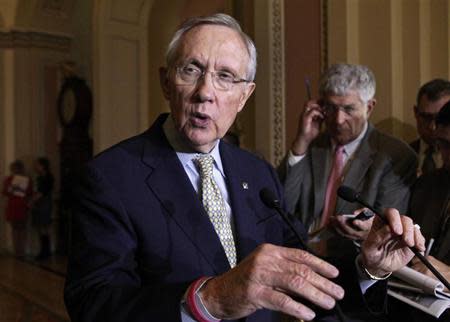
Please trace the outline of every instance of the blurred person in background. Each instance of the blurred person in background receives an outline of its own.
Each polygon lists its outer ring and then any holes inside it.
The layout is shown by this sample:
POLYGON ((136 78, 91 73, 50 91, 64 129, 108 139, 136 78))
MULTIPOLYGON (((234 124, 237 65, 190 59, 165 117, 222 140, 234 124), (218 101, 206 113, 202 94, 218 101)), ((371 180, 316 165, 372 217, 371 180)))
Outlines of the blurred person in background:
POLYGON ((40 158, 36 159, 34 164, 37 175, 36 180, 36 190, 33 196, 32 209, 32 224, 39 234, 40 240, 40 251, 36 258, 38 260, 42 260, 47 258, 51 255, 50 246, 49 228, 52 220, 52 210, 53 206, 52 195, 54 184, 54 178, 50 169, 50 163, 48 159, 41 156, 40 158))
POLYGON ((442 166, 442 161, 441 156, 436 147, 435 135, 436 125, 435 121, 438 113, 446 102, 450 101, 450 82, 443 79, 434 79, 421 86, 417 95, 417 101, 414 107, 414 111, 419 138, 409 144, 418 155, 418 162, 417 175, 428 173, 442 166))
POLYGON ((6 220, 11 225, 14 251, 17 257, 24 257, 25 253, 26 237, 26 229, 29 207, 29 203, 33 191, 31 178, 25 175, 25 168, 24 164, 21 160, 17 160, 10 164, 10 170, 11 174, 4 181, 3 190, 3 194, 7 199, 5 212, 6 220))

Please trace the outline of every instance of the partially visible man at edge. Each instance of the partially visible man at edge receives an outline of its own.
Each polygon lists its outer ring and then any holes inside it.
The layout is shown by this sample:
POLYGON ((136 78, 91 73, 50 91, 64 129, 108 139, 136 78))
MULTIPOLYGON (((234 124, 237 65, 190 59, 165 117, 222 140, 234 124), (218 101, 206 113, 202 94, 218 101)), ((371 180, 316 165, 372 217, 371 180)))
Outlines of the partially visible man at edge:
MULTIPOLYGON (((421 230, 427 241, 428 246, 433 238, 428 259, 446 279, 450 281, 450 161, 450 100, 440 110, 435 118, 436 126, 433 136, 442 159, 442 167, 422 175, 415 183, 412 190, 410 205, 408 214, 421 226, 421 230)), ((417 322, 446 321, 450 321, 450 313, 448 310, 441 315, 439 319, 433 317, 401 302, 391 301, 389 308, 390 314, 394 320, 402 319, 417 322)), ((433 278, 435 277, 420 261, 414 258, 411 267, 433 278)))
POLYGON ((438 113, 444 104, 450 101, 450 82, 443 79, 434 79, 421 86, 418 92, 414 112, 419 138, 410 143, 410 145, 418 155, 418 161, 417 176, 430 172, 441 167, 442 163, 441 156, 436 147, 435 138, 435 131, 436 127, 435 120, 438 113))
MULTIPOLYGON (((65 293, 65 299, 72 321, 95 322, 133 321, 211 321, 244 319, 248 321, 279 321, 279 311, 307 321, 315 318, 314 307, 330 310, 344 295, 344 290, 331 280, 339 274, 337 268, 301 249, 286 248, 299 246, 292 233, 275 211, 265 206, 259 196, 261 189, 268 188, 282 201, 282 190, 276 174, 270 165, 249 153, 220 141, 255 88, 256 53, 253 43, 232 17, 223 14, 189 19, 177 31, 168 48, 167 67, 160 70, 161 85, 172 114, 160 116, 147 132, 122 142, 102 153, 89 163, 78 194, 78 206, 73 225, 73 242, 70 255, 65 293), (218 201, 219 206, 211 208, 206 196, 218 201), (204 171, 205 160, 213 164, 212 170, 204 171), (224 216, 216 218, 219 211, 224 216)), ((365 307, 363 292, 374 282, 371 278, 383 277, 407 263, 413 256, 407 245, 423 249, 423 238, 410 219, 391 209, 386 212, 389 225, 376 220, 358 260, 339 272, 341 278, 346 277, 346 299, 351 309, 365 307)), ((371 289, 384 289, 383 283, 376 283, 371 289)))

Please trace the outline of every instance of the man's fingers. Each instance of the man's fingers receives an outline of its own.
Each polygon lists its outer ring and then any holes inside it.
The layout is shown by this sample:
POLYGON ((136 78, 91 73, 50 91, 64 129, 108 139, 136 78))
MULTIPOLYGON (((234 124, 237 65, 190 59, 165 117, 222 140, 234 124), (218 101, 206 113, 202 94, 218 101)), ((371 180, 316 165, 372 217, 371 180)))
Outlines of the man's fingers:
POLYGON ((364 234, 360 231, 356 230, 347 223, 337 223, 334 227, 335 230, 341 235, 345 237, 353 240, 357 240, 362 238, 364 234))
POLYGON ((338 285, 318 274, 313 270, 309 267, 303 264, 298 264, 293 266, 294 268, 293 270, 294 276, 302 278, 322 292, 331 296, 336 299, 342 299, 344 295, 344 289, 338 285))
POLYGON ((422 234, 420 228, 418 228, 415 224, 414 226, 414 232, 415 246, 419 251, 424 252, 426 248, 425 245, 425 238, 422 234))
POLYGON ((363 231, 367 231, 371 228, 373 221, 374 218, 373 217, 371 218, 363 221, 358 219, 353 221, 353 225, 359 229, 363 231))
POLYGON ((400 218, 402 223, 402 227, 403 233, 402 238, 406 245, 410 247, 413 247, 415 243, 415 228, 412 219, 406 216, 401 216, 400 218))
POLYGON ((261 306, 274 311, 279 311, 302 320, 310 321, 315 318, 315 313, 311 309, 304 305, 294 300, 289 296, 279 291, 268 288, 261 293, 261 306))
MULTIPOLYGON (((312 276, 306 277, 294 274, 289 274, 283 275, 278 274, 274 276, 272 281, 274 285, 279 285, 277 289, 289 295, 306 299, 312 303, 325 309, 330 309, 334 307, 336 299, 342 298, 344 293, 342 289, 336 285, 328 288, 322 287, 322 291, 313 284, 318 284, 320 279, 323 285, 327 280, 311 271, 313 275, 318 275, 315 277, 312 276), (314 279, 314 283, 310 283, 314 279)), ((328 283, 332 283, 329 280, 328 283)))
POLYGON ((403 233, 403 226, 400 214, 397 209, 391 208, 387 208, 384 213, 386 219, 392 231, 393 232, 398 235, 402 235, 403 233))
POLYGON ((308 266, 313 270, 318 273, 328 278, 333 278, 337 277, 339 273, 338 269, 334 266, 319 258, 305 251, 296 249, 282 248, 283 256, 286 260, 294 262, 298 264, 304 264, 308 266))

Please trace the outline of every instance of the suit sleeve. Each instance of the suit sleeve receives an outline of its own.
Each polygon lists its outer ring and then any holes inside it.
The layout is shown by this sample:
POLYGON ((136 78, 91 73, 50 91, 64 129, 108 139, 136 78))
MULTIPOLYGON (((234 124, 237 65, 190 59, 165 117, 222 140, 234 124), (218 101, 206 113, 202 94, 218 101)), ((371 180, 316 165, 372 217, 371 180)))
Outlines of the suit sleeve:
POLYGON ((284 196, 286 204, 286 208, 289 213, 294 213, 302 192, 302 183, 306 178, 304 174, 306 170, 308 157, 306 156, 300 161, 290 168, 287 161, 288 157, 286 156, 279 165, 277 169, 278 175, 284 189, 284 196))
POLYGON ((410 148, 405 146, 403 149, 400 149, 392 154, 392 158, 384 170, 383 178, 380 180, 375 201, 375 207, 381 208, 397 208, 401 214, 407 212, 410 195, 410 190, 416 179, 417 160, 417 156, 410 148))
POLYGON ((65 288, 65 301, 70 316, 73 322, 81 321, 86 322, 125 321, 144 322, 160 320, 173 321, 180 321, 180 301, 188 285, 184 283, 176 283, 162 282, 161 279, 144 283, 140 277, 136 258, 139 251, 137 237, 132 224, 121 202, 120 197, 96 169, 90 167, 76 191, 76 199, 72 222, 72 238, 67 277, 65 288))
MULTIPOLYGON (((340 274, 335 282, 340 285, 345 289, 345 294, 344 299, 339 302, 344 313, 348 321, 355 321, 378 322, 386 321, 387 305, 387 281, 380 281, 371 286, 363 295, 359 284, 358 274, 354 260, 350 260, 347 256, 346 258, 335 258, 328 261, 339 268, 340 274)), ((317 321, 336 321, 335 316, 334 319, 329 316, 335 312, 325 311, 319 311, 317 321)))

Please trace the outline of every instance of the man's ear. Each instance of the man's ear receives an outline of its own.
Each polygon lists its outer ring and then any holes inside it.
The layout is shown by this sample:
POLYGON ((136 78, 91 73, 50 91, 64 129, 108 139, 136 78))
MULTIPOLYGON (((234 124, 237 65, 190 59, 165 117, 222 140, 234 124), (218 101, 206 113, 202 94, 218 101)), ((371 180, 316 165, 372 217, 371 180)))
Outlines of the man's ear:
POLYGON ((246 102, 253 92, 256 86, 256 84, 252 82, 246 84, 245 88, 242 93, 240 99, 238 111, 239 113, 244 107, 246 102))
POLYGON ((375 98, 371 99, 370 99, 367 104, 367 114, 369 117, 372 112, 377 102, 375 98))
POLYGON ((167 68, 164 67, 160 67, 159 70, 160 85, 164 96, 166 100, 169 100, 170 94, 170 84, 168 72, 167 68))

